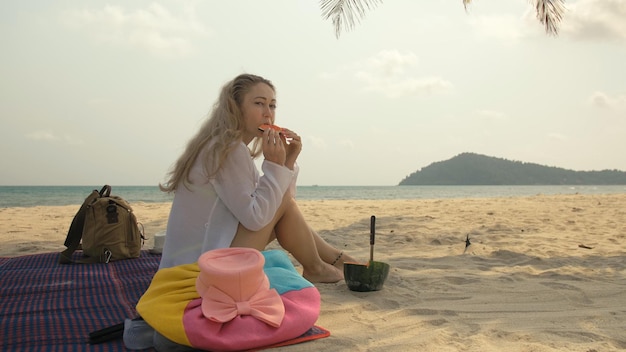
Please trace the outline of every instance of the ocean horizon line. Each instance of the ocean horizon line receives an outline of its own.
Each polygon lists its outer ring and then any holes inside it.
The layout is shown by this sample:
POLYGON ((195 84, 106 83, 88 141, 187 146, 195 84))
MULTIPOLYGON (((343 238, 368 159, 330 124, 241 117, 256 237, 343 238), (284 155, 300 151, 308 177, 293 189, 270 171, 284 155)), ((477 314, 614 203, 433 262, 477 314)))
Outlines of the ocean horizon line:
MULTIPOLYGON (((372 200, 478 198, 520 197, 524 196, 572 194, 626 194, 626 185, 563 185, 521 186, 499 185, 490 186, 478 185, 471 185, 421 186, 417 185, 367 186, 349 185, 351 186, 298 185, 296 189, 296 199, 301 200, 372 200)), ((0 208, 13 207, 68 205, 82 204, 85 198, 94 190, 100 190, 103 185, 96 186, 82 185, 62 186, 40 186, 0 186, 0 208)), ((171 202, 174 197, 173 193, 162 192, 156 185, 140 186, 127 185, 123 186, 112 184, 111 194, 122 197, 131 203, 138 202, 154 203, 161 202, 171 202)))

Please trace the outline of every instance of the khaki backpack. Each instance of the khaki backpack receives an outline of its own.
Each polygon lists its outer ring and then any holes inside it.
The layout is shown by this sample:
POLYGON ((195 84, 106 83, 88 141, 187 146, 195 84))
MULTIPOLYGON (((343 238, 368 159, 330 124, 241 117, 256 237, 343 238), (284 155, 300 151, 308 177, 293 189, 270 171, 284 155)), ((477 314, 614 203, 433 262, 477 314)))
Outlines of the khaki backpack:
POLYGON ((111 196, 111 186, 105 185, 100 191, 94 190, 85 200, 73 219, 64 244, 68 249, 61 252, 59 262, 63 264, 74 263, 106 263, 117 260, 139 257, 145 237, 129 203, 125 200, 118 196, 111 196), (72 255, 76 250, 82 248, 84 258, 79 260, 73 260, 72 255))

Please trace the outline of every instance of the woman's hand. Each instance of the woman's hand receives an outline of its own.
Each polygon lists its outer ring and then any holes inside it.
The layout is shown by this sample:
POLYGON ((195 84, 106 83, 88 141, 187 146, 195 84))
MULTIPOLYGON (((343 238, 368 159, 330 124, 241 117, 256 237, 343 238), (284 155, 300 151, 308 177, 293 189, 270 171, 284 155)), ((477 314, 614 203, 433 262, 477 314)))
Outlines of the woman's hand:
POLYGON ((280 136, 282 141, 285 145, 286 151, 286 157, 285 164, 289 169, 293 170, 296 161, 302 149, 302 145, 301 138, 298 134, 288 129, 284 129, 280 136))
POLYGON ((280 165, 285 165, 287 152, 286 153, 284 136, 280 136, 279 132, 273 129, 268 129, 263 132, 262 147, 263 154, 265 159, 280 165))

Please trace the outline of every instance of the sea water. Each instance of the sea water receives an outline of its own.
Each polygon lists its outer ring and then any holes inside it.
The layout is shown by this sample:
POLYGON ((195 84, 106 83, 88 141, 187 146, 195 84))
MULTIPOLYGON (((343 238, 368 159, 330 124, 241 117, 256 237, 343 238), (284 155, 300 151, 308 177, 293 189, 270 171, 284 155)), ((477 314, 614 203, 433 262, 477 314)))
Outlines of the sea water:
MULTIPOLYGON (((95 187, 93 186, 0 186, 0 208, 5 207, 59 206, 62 205, 81 205, 85 199, 94 189, 100 191, 102 186, 95 187)), ((172 197, 165 193, 161 192, 157 186, 112 186, 111 195, 118 195, 130 202, 167 202, 171 201, 172 197)))
MULTIPOLYGON (((626 194, 626 185, 598 186, 576 186, 559 185, 555 186, 297 186, 297 198, 301 200, 374 200, 397 199, 426 199, 514 197, 538 195, 575 194, 626 194)), ((0 208, 13 207, 80 205, 93 189, 100 190, 102 186, 0 186, 0 208)), ((157 186, 119 186, 113 185, 111 194, 120 196, 131 203, 140 202, 152 203, 161 202, 171 202, 174 196, 160 191, 157 186)))

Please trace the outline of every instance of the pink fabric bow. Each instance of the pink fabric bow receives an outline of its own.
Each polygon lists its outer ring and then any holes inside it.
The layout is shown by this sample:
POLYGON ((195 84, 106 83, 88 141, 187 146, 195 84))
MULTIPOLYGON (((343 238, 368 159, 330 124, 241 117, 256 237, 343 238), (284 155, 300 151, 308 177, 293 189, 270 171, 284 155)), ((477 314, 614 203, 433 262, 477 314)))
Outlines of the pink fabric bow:
POLYGON ((228 295, 214 286, 209 286, 204 293, 202 300, 202 311, 204 316, 210 320, 220 323, 224 323, 232 320, 239 315, 250 315, 267 324, 274 327, 280 327, 285 314, 285 309, 281 297, 275 289, 267 290, 261 290, 253 295, 248 301, 236 302, 228 295))

